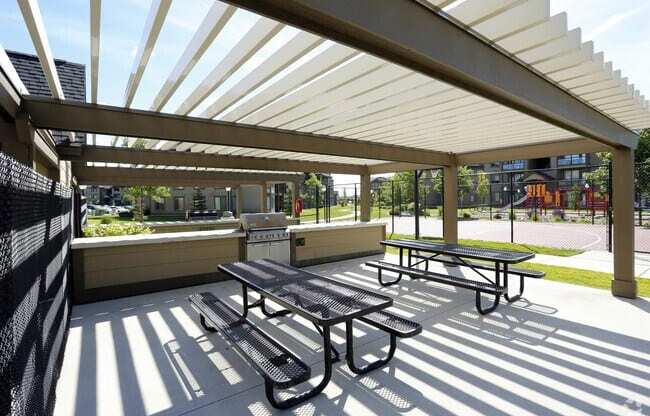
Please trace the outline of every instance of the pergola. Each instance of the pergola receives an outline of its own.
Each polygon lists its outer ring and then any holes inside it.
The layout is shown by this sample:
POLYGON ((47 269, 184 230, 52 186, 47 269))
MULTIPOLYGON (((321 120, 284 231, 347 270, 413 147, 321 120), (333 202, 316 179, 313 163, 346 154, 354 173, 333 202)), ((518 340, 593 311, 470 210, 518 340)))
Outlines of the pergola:
POLYGON ((131 105, 171 5, 171 0, 153 0, 122 102, 116 106, 97 104, 101 37, 101 0, 90 0, 91 42, 90 103, 65 100, 36 0, 19 0, 20 7, 54 98, 28 96, 6 58, 0 54, 0 100, 3 117, 15 126, 17 141, 47 154, 52 163, 70 166, 78 184, 99 182, 103 178, 129 178, 133 181, 157 181, 164 166, 164 177, 181 184, 203 176, 222 183, 256 174, 253 181, 262 181, 264 173, 236 172, 242 169, 265 171, 298 172, 313 171, 361 175, 361 220, 370 220, 370 174, 435 167, 444 168, 444 239, 454 243, 457 239, 457 166, 471 163, 604 151, 613 153, 613 184, 615 276, 612 287, 613 294, 635 298, 633 198, 634 187, 633 152, 639 138, 634 130, 650 127, 650 109, 647 100, 588 42, 582 42, 579 29, 568 30, 566 14, 550 15, 549 0, 452 1, 448 0, 326 0, 232 0, 214 2, 148 109, 132 109, 131 105), (230 47, 223 58, 172 114, 161 112, 211 44, 216 41, 241 8, 259 15, 256 22, 230 47), (53 149, 47 138, 47 129, 115 136, 110 146, 97 146, 93 137, 89 143, 63 145, 53 149), (281 33, 288 40, 237 82, 226 82, 281 33), (145 138, 145 150, 124 147, 118 137, 145 138), (214 98, 212 93, 220 87, 221 94, 214 98))

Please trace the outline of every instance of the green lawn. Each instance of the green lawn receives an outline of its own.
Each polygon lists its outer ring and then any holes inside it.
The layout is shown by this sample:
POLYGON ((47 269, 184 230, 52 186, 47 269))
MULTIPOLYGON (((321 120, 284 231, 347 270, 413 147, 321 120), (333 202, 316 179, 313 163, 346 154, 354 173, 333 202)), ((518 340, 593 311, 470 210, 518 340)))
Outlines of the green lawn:
MULTIPOLYGON (((104 215, 102 216, 88 216, 88 225, 96 225, 101 224, 102 218, 107 218, 114 222, 131 222, 134 220, 132 218, 128 218, 110 215, 104 215)), ((168 221, 184 221, 184 214, 172 215, 164 215, 155 215, 145 216, 145 222, 168 221)))
MULTIPOLYGON (((333 205, 330 210, 331 218, 334 219, 338 217, 349 216, 347 215, 353 216, 354 212, 354 206, 352 205, 343 206, 337 205, 333 205)), ((301 218, 308 220, 315 220, 316 216, 316 208, 310 208, 308 209, 304 209, 301 214, 301 218)), ((325 209, 320 207, 319 211, 319 215, 320 219, 323 219, 325 214, 325 209)))
MULTIPOLYGON (((528 252, 538 254, 544 254, 565 257, 574 256, 583 252, 582 250, 557 248, 526 244, 502 242, 488 241, 468 239, 459 239, 459 244, 480 248, 510 250, 515 251, 528 252)), ((390 238, 395 239, 414 239, 414 235, 391 234, 390 238)), ((421 240, 437 241, 441 241, 441 238, 425 237, 420 237, 421 240)))
MULTIPOLYGON (((613 278, 613 274, 573 268, 547 265, 526 262, 516 266, 523 268, 534 270, 542 271, 546 273, 545 279, 566 283, 608 290, 611 290, 611 281, 613 278)), ((650 297, 650 279, 638 278, 637 281, 639 296, 644 297, 650 297)))
MULTIPOLYGON (((612 273, 606 273, 574 268, 546 265, 528 262, 524 262, 515 267, 541 271, 546 274, 545 279, 549 280, 601 289, 610 290, 613 277, 612 273)), ((461 239, 458 243, 474 247, 511 250, 568 257, 581 253, 583 251, 578 250, 562 249, 540 246, 476 240, 467 240, 461 239)), ((639 296, 646 297, 650 297, 650 279, 637 278, 638 286, 639 296)), ((398 239, 413 239, 414 235, 406 235, 394 234, 389 238, 398 239)), ((398 254, 399 250, 393 247, 387 247, 387 252, 395 254, 398 254)), ((421 237, 421 240, 440 241, 440 239, 435 238, 421 237)))

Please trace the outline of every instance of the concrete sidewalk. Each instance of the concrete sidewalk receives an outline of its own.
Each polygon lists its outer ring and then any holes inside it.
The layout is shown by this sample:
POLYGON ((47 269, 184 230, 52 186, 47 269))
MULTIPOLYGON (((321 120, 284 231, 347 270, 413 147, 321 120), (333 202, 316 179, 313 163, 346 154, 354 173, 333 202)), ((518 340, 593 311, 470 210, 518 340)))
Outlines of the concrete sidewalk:
MULTIPOLYGON (((594 251, 587 251, 575 256, 567 257, 554 256, 550 255, 537 254, 531 262, 535 263, 574 268, 583 269, 601 272, 613 273, 613 254, 606 251, 592 250, 594 251)), ((635 253, 635 275, 644 278, 650 278, 650 255, 635 253)))

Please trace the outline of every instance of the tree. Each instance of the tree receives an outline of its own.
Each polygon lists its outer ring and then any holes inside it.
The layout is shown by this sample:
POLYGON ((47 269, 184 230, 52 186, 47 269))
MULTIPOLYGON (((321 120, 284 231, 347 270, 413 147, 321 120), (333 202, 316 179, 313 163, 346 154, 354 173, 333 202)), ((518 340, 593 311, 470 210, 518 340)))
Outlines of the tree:
POLYGON ((206 209, 206 198, 202 191, 203 190, 199 187, 195 187, 194 191, 193 200, 193 209, 195 210, 202 211, 206 209))
MULTIPOLYGON (((156 202, 162 202, 165 198, 171 196, 169 188, 161 186, 131 186, 133 187, 128 187, 123 190, 123 197, 135 204, 134 215, 134 219, 139 222, 144 222, 144 199, 147 197, 156 202)), ((137 139, 131 147, 137 149, 143 149, 145 148, 143 139, 137 139)), ((125 138, 125 142, 128 147, 128 142, 125 138)))
POLYGON ((169 188, 161 186, 134 186, 123 189, 123 196, 128 200, 134 203, 135 207, 134 212, 134 219, 139 222, 144 222, 144 199, 147 197, 156 202, 162 202, 164 198, 170 196, 169 188))
MULTIPOLYGON (((466 166, 458 166, 458 194, 461 208, 465 194, 469 193, 472 189, 474 185, 473 183, 471 170, 466 166)), ((443 175, 441 170, 439 173, 433 177, 433 186, 435 191, 439 192, 443 192, 443 175)))
MULTIPOLYGON (((650 193, 650 129, 642 129, 639 134, 639 142, 634 154, 636 167, 635 174, 637 192, 643 194, 650 193)), ((612 159, 611 153, 607 152, 600 152, 596 154, 605 165, 599 167, 593 171, 585 174, 584 178, 590 185, 595 192, 601 194, 609 194, 609 169, 607 165, 612 159)))
POLYGON ((307 179, 303 182, 307 189, 304 197, 307 207, 316 207, 316 191, 320 192, 319 201, 319 205, 323 200, 323 186, 320 180, 315 173, 312 172, 307 174, 307 179))
POLYGON ((485 203, 489 195, 490 191, 490 183, 488 178, 485 172, 478 172, 477 186, 476 190, 479 197, 480 203, 485 203))

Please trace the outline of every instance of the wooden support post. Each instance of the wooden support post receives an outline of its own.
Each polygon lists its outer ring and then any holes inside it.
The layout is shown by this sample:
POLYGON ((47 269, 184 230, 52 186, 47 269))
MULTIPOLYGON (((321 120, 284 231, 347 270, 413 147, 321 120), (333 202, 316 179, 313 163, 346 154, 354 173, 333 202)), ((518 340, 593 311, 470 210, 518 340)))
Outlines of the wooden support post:
POLYGON ((634 150, 627 148, 612 148, 613 161, 612 182, 612 198, 614 217, 613 237, 614 255, 614 278, 612 282, 612 293, 616 296, 631 298, 636 298, 638 293, 634 267, 634 150))
POLYGON ((361 207, 360 218, 362 222, 370 222, 371 206, 371 197, 370 180, 370 176, 369 171, 360 175, 360 197, 361 207))
POLYGON ((443 237, 445 242, 452 243, 458 243, 458 214, 457 210, 458 202, 458 175, 457 166, 445 166, 443 169, 443 237))

